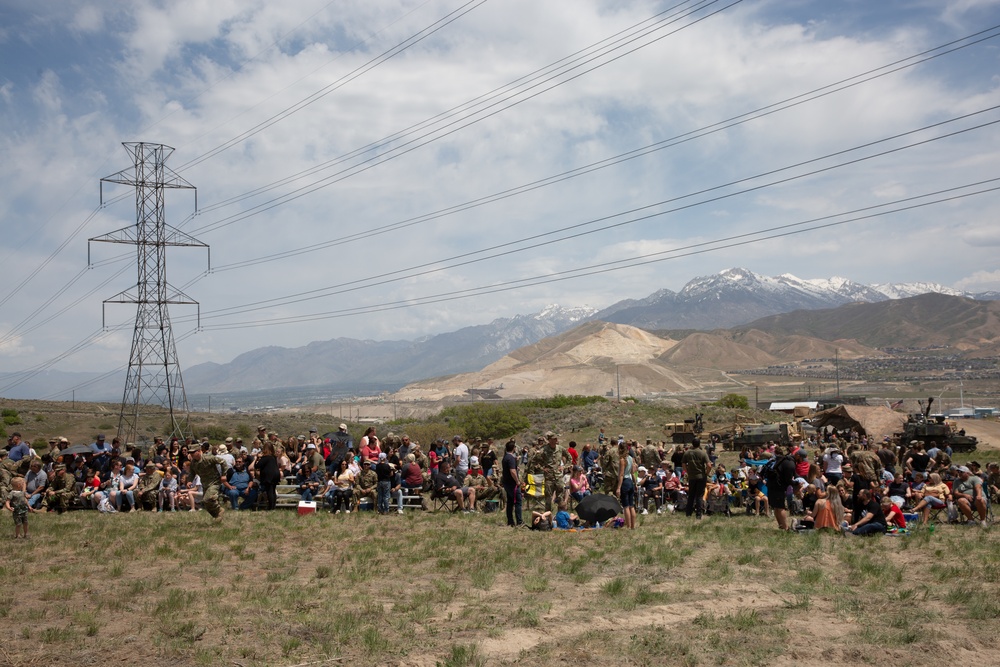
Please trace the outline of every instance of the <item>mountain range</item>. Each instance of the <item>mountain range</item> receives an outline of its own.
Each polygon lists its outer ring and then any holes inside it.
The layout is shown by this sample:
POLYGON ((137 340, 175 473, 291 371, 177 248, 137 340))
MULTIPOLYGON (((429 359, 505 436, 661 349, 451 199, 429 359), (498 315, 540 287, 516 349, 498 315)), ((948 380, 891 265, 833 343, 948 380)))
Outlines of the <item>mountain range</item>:
MULTIPOLYGON (((356 387, 377 384, 400 386, 421 379, 480 370, 513 351, 591 321, 624 324, 650 331, 677 330, 711 331, 742 326, 765 317, 791 313, 802 330, 810 329, 808 322, 822 321, 808 312, 851 304, 884 303, 928 293, 986 301, 1000 299, 1000 292, 964 293, 933 283, 913 283, 865 285, 845 278, 803 279, 789 274, 767 277, 742 268, 730 268, 716 274, 694 278, 677 293, 663 288, 644 298, 622 300, 600 311, 592 308, 550 306, 536 313, 496 319, 492 322, 413 340, 378 341, 343 338, 314 342, 298 348, 262 347, 242 354, 227 363, 201 363, 183 371, 188 393, 232 392, 294 387, 329 386, 351 391, 356 387)), ((85 400, 114 400, 121 395, 122 381, 116 376, 83 388, 78 385, 99 376, 95 373, 65 373, 50 371, 3 393, 12 398, 32 398, 50 394, 67 387, 78 386, 76 397, 85 400)), ((908 345, 927 334, 912 326, 909 333, 887 330, 870 346, 908 345)), ((764 362, 763 358, 744 350, 742 354, 764 362)), ((9 374, 0 373, 0 384, 9 374)))

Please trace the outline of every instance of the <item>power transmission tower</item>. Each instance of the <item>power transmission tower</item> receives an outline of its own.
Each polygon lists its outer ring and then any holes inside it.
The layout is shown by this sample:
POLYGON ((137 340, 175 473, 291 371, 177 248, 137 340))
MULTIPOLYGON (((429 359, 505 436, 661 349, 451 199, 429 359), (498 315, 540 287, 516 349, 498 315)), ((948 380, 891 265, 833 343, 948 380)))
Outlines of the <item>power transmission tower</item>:
POLYGON ((117 434, 123 444, 139 442, 143 426, 156 435, 162 434, 162 423, 152 424, 150 416, 143 420, 143 406, 158 405, 168 409, 170 436, 186 437, 190 435, 189 411, 168 310, 170 304, 199 305, 179 290, 169 285, 166 279, 166 250, 168 246, 203 247, 207 249, 207 245, 165 223, 165 189, 196 189, 164 164, 174 149, 161 144, 127 141, 123 146, 133 159, 133 166, 101 179, 101 199, 103 205, 103 186, 104 182, 134 186, 136 196, 136 224, 88 240, 88 260, 89 264, 89 241, 136 245, 138 277, 136 285, 106 300, 102 304, 115 303, 137 304, 137 308, 132 345, 117 434))

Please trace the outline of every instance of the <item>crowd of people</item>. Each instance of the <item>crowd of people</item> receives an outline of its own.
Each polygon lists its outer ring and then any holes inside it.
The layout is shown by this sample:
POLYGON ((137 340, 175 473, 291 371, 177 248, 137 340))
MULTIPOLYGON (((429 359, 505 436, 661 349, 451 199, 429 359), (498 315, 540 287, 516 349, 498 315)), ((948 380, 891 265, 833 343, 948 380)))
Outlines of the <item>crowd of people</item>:
POLYGON ((863 536, 906 526, 908 513, 925 525, 939 511, 952 520, 986 525, 991 504, 1000 498, 1000 466, 991 462, 984 472, 975 460, 964 466, 953 466, 948 449, 913 441, 907 444, 839 438, 834 434, 784 447, 771 443, 741 451, 731 471, 717 459, 714 442, 681 444, 608 438, 602 430, 595 443, 560 445, 560 435, 550 431, 522 448, 512 439, 500 447, 492 440, 438 439, 426 449, 405 435, 378 437, 375 427, 368 427, 356 444, 343 423, 336 432, 320 437, 317 430, 282 440, 262 424, 248 445, 238 436, 215 445, 205 441, 156 438, 150 448, 126 447, 99 434, 91 445, 73 447, 65 438, 53 439, 41 457, 15 432, 0 455, 0 502, 14 513, 16 526, 27 535, 27 516, 32 512, 93 508, 105 513, 146 511, 167 512, 206 510, 216 518, 226 510, 274 510, 280 489, 294 489, 297 498, 336 514, 356 511, 361 503, 371 503, 379 514, 403 513, 405 499, 418 497, 424 510, 436 498, 465 513, 504 504, 509 526, 524 526, 522 512, 526 499, 536 502, 528 527, 582 525, 568 507, 599 491, 620 499, 622 527, 635 529, 637 513, 680 511, 692 516, 739 511, 758 516, 774 516, 780 529, 833 529, 863 536))

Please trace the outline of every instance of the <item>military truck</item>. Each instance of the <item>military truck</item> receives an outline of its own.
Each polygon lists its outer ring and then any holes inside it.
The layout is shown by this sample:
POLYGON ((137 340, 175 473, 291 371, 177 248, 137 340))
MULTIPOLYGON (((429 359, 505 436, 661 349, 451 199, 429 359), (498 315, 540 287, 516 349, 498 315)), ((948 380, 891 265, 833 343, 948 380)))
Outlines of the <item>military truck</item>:
POLYGON ((671 442, 675 444, 690 444, 703 430, 702 413, 696 413, 694 419, 686 419, 682 422, 668 423, 664 425, 664 432, 671 442))
POLYGON ((947 421, 944 415, 930 415, 931 406, 934 400, 932 396, 927 402, 926 407, 923 412, 910 414, 901 432, 893 434, 901 444, 907 445, 911 440, 923 441, 928 449, 933 445, 941 447, 950 446, 953 452, 972 452, 976 450, 978 442, 977 437, 965 435, 964 430, 957 429, 955 421, 947 421))

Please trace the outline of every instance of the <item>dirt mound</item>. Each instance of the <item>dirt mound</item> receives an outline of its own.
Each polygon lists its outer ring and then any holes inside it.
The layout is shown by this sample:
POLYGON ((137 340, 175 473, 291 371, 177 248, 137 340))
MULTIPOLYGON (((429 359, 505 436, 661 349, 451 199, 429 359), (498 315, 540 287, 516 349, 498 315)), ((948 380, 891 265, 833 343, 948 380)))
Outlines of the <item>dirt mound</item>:
POLYGON ((779 360, 761 349, 733 341, 719 335, 703 333, 695 333, 688 336, 660 358, 664 362, 687 366, 709 367, 720 369, 743 369, 771 365, 779 360))

